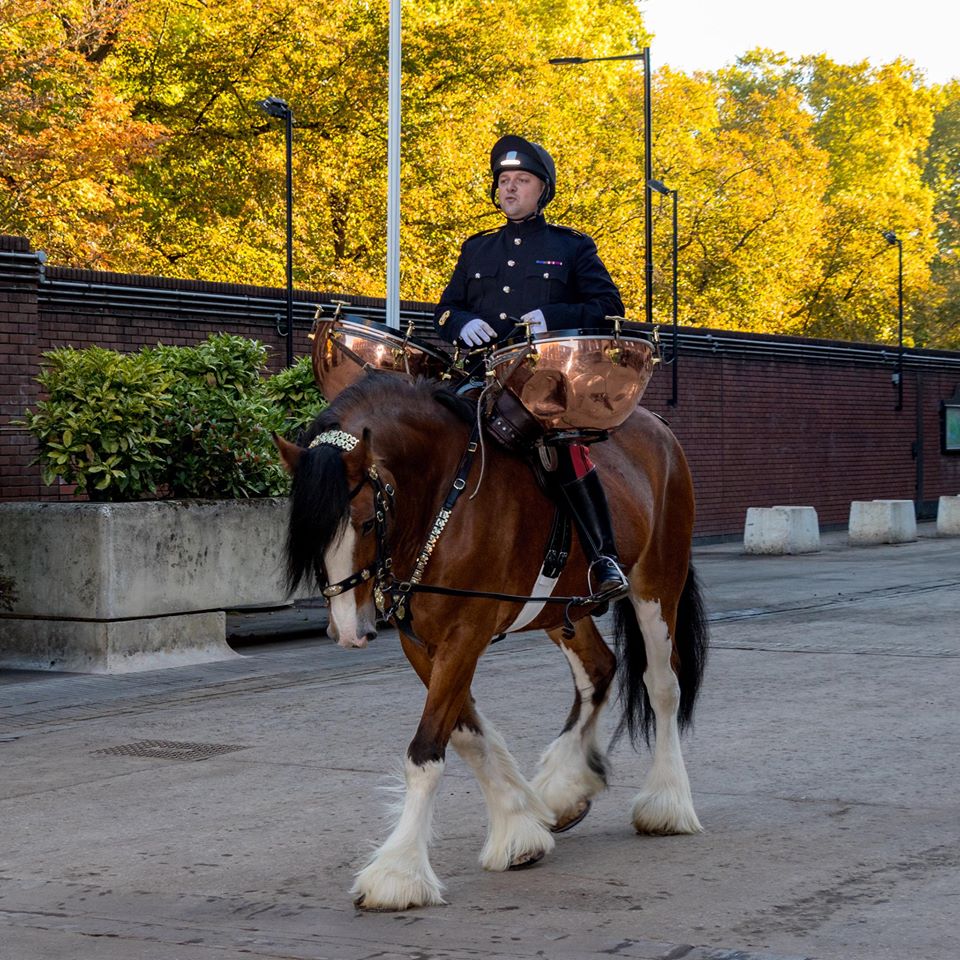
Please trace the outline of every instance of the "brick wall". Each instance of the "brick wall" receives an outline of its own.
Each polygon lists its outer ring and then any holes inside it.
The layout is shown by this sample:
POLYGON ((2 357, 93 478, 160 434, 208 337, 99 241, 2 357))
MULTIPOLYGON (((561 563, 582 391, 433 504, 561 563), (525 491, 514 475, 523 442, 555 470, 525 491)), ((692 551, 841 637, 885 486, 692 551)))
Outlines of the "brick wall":
MULTIPOLYGON (((939 495, 960 493, 960 457, 940 454, 939 407, 960 385, 960 354, 940 351, 906 351, 903 410, 896 412, 891 376, 896 368, 896 349, 685 328, 681 338, 678 406, 670 406, 671 370, 665 365, 654 378, 643 402, 667 418, 685 447, 698 491, 698 537, 739 535, 748 506, 814 505, 823 525, 845 524, 851 499, 917 498, 918 465, 922 474, 921 500, 929 514, 939 495)), ((38 398, 34 379, 41 353, 62 344, 82 347, 92 344, 130 351, 155 342, 189 346, 220 330, 260 339, 270 348, 272 369, 280 369, 285 357, 283 290, 43 267, 23 238, 0 238, 0 500, 70 497, 72 491, 41 486, 38 470, 28 465, 35 452, 31 438, 10 423, 38 398)), ((338 299, 328 292, 295 291, 294 336, 296 355, 306 352, 315 305, 338 299)), ((418 335, 430 335, 429 304, 403 303, 400 317, 415 321, 418 335)), ((382 319, 383 301, 349 296, 351 312, 382 319)))
POLYGON ((872 365, 817 358, 766 360, 762 358, 720 354, 680 356, 680 404, 674 409, 658 402, 669 395, 669 379, 665 376, 648 392, 647 405, 668 417, 687 454, 698 490, 698 536, 722 535, 741 532, 747 507, 786 504, 815 506, 822 525, 845 525, 851 501, 879 498, 916 499, 918 465, 913 449, 919 450, 925 515, 932 516, 939 495, 960 493, 960 457, 940 453, 940 405, 960 382, 960 365, 906 368, 903 410, 895 411, 896 392, 891 385, 893 361, 872 365), (918 423, 916 409, 918 394, 922 412, 918 423))
POLYGON ((40 493, 39 470, 28 465, 35 453, 35 442, 9 421, 22 415, 24 409, 36 401, 38 389, 34 381, 39 359, 37 332, 39 320, 37 294, 41 265, 24 238, 0 236, 0 499, 35 499, 40 493))

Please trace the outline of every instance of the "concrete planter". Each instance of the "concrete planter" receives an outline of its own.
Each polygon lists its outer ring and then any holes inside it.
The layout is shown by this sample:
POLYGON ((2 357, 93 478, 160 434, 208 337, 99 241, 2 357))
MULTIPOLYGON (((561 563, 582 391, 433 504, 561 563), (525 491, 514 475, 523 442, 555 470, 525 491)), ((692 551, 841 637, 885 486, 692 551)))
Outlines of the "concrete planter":
POLYGON ((152 501, 133 503, 0 503, 0 568, 15 581, 18 598, 12 611, 0 613, 0 667, 116 673, 235 657, 225 641, 225 610, 240 605, 272 605, 283 601, 282 559, 287 509, 286 498, 254 500, 202 501, 152 501))

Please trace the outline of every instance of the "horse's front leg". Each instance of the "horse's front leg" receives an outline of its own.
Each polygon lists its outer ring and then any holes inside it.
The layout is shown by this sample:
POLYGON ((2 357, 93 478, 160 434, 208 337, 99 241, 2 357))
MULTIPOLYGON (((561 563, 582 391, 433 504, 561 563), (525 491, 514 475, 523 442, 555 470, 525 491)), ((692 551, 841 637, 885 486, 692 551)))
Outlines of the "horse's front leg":
MULTIPOLYGON (((488 870, 502 870, 532 865, 553 849, 554 841, 547 828, 553 821, 553 817, 524 778, 501 736, 478 711, 472 698, 468 696, 451 736, 451 743, 476 776, 488 810, 488 826, 486 840, 480 855, 480 864, 488 870)), ((424 683, 429 687, 433 664, 423 649, 401 634, 405 653, 424 683)))
POLYGON ((480 863, 485 869, 498 871, 532 866, 554 848, 554 838, 548 830, 554 819, 551 812, 524 778, 501 736, 481 715, 472 702, 468 701, 452 734, 451 742, 459 754, 474 772, 483 793, 489 816, 487 836, 480 855, 480 863))
POLYGON ((608 763, 597 743, 598 717, 605 703, 616 668, 616 660, 590 617, 576 621, 574 637, 564 640, 561 630, 547 631, 568 659, 575 686, 574 703, 562 732, 548 747, 541 757, 532 786, 551 811, 555 819, 554 832, 561 832, 577 824, 588 812, 592 797, 606 787, 608 763))
POLYGON ((424 672, 414 663, 422 679, 427 672, 428 694, 419 727, 408 749, 405 765, 405 792, 399 820, 390 835, 356 877, 352 891, 357 905, 366 909, 401 910, 418 906, 443 903, 442 886, 429 861, 429 842, 431 838, 434 801, 445 764, 445 749, 454 726, 466 701, 479 653, 471 651, 466 643, 459 645, 451 640, 442 650, 424 672))

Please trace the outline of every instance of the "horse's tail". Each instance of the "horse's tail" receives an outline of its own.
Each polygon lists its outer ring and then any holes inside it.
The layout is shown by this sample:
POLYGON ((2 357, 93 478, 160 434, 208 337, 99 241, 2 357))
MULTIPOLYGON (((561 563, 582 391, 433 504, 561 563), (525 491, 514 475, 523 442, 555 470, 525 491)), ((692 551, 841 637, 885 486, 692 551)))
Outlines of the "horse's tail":
POLYGON ((304 581, 322 588, 326 583, 322 565, 326 548, 340 533, 347 520, 349 504, 349 494, 345 467, 339 449, 330 446, 323 445, 302 451, 293 478, 290 499, 290 509, 286 541, 286 584, 289 595, 304 581))
MULTIPOLYGON (((651 730, 655 730, 655 717, 643 679, 647 664, 644 638, 631 601, 626 597, 616 602, 614 613, 618 659, 619 694, 623 715, 615 737, 626 727, 632 743, 638 746, 641 736, 649 746, 651 730)), ((707 620, 695 571, 691 564, 679 601, 674 644, 678 665, 678 679, 680 691, 678 722, 681 732, 692 724, 694 709, 705 666, 708 644, 707 620)))

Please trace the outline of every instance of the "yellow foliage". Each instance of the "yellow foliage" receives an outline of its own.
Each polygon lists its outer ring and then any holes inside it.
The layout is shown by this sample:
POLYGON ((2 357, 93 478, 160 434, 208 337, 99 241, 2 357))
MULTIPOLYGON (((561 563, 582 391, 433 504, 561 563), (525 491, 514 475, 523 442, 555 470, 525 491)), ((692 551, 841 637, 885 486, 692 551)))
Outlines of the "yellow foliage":
MULTIPOLYGON (((295 114, 295 281, 301 286, 350 294, 384 294, 386 249, 387 0, 204 0, 0 0, 0 231, 25 234, 57 262, 108 269, 281 285, 284 277, 284 141, 281 126, 260 113, 255 104, 269 94, 287 99, 295 114)), ((758 49, 720 73, 689 76, 663 66, 653 77, 653 175, 679 192, 680 322, 735 329, 886 340, 895 336, 895 254, 880 234, 893 228, 903 240, 909 335, 929 344, 957 344, 960 289, 960 88, 927 87, 909 63, 839 65, 821 56, 796 60, 758 49)), ((465 236, 500 222, 489 200, 488 149, 498 135, 514 131, 544 144, 558 163, 558 193, 547 213, 594 236, 633 316, 640 316, 644 299, 642 66, 617 61, 556 68, 546 62, 553 56, 609 56, 639 49, 650 40, 634 0, 481 0, 408 0, 403 6, 403 128, 401 296, 431 301, 442 290, 465 236)), ((654 197, 655 319, 670 319, 671 201, 654 197)))

